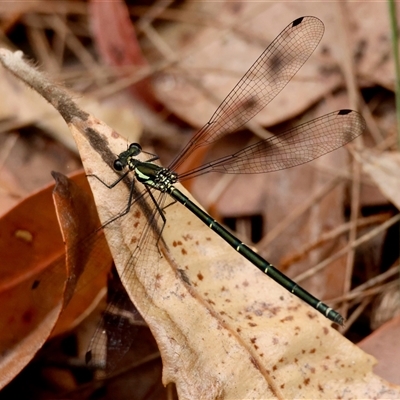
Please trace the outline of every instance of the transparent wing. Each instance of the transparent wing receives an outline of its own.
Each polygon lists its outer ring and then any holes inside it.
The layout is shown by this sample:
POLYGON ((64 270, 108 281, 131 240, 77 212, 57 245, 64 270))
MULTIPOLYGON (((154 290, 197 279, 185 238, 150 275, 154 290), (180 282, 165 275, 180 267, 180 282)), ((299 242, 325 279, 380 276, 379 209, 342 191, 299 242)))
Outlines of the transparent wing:
MULTIPOLYGON (((140 212, 146 216, 147 222, 143 229, 133 229, 135 235, 131 239, 133 249, 129 259, 122 270, 117 271, 122 283, 120 287, 115 287, 111 295, 102 320, 91 340, 86 356, 86 363, 93 368, 103 371, 107 375, 116 370, 132 345, 139 327, 146 325, 122 286, 124 286, 126 291, 135 291, 138 297, 142 289, 141 285, 148 286, 145 282, 153 276, 144 266, 148 265, 148 260, 152 260, 154 271, 158 271, 161 254, 158 247, 159 243, 162 239, 161 234, 163 223, 159 210, 149 207, 145 204, 149 199, 149 192, 144 191, 132 203, 131 213, 138 209, 136 203, 141 203, 140 212)), ((153 190, 153 195, 158 204, 162 207, 167 195, 153 190)), ((145 316, 148 311, 141 309, 145 316)), ((146 296, 145 291, 142 296, 146 296)))
POLYGON ((358 112, 350 110, 339 110, 298 126, 284 133, 259 142, 245 148, 233 154, 214 161, 180 175, 179 180, 190 178, 210 172, 231 173, 266 173, 296 166, 308 162, 343 146, 361 134, 365 128, 365 122, 363 118, 358 112))
POLYGON ((237 130, 264 108, 288 83, 310 56, 322 38, 324 31, 324 24, 317 17, 305 16, 297 19, 287 26, 259 57, 224 100, 217 109, 209 121, 194 137, 177 157, 174 162, 170 165, 170 169, 175 170, 196 148, 215 141, 225 134, 237 130))
POLYGON ((88 366, 97 371, 97 376, 101 377, 117 370, 126 354, 131 347, 133 342, 137 339, 137 334, 140 326, 147 326, 138 311, 133 304, 118 278, 114 276, 109 282, 108 292, 109 301, 99 325, 94 334, 89 345, 86 355, 86 362, 88 366))

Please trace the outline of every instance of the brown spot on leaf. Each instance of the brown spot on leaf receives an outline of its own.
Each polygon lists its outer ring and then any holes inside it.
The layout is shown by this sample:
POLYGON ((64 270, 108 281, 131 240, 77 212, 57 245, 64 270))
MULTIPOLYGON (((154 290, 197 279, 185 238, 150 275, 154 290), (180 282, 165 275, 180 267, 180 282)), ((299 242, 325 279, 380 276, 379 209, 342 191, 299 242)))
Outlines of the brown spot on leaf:
POLYGON ((34 314, 33 310, 26 310, 22 315, 22 319, 23 323, 30 324, 32 322, 34 315, 34 314))
POLYGON ((310 312, 312 311, 308 311, 307 314, 307 316, 311 319, 315 319, 316 317, 316 313, 310 312))
POLYGON ((303 383, 305 384, 306 387, 310 382, 310 379, 309 378, 305 378, 307 379, 304 379, 303 383))
POLYGON ((184 255, 188 254, 187 253, 187 251, 183 248, 182 247, 181 253, 184 255))
POLYGON ((259 369, 258 365, 256 361, 253 357, 250 357, 250 360, 252 364, 253 364, 256 369, 259 369))
POLYGON ((201 282, 204 278, 203 275, 199 272, 197 275, 198 278, 201 282))
POLYGON ((278 313, 281 309, 281 307, 271 307, 266 309, 273 315, 277 315, 278 313))

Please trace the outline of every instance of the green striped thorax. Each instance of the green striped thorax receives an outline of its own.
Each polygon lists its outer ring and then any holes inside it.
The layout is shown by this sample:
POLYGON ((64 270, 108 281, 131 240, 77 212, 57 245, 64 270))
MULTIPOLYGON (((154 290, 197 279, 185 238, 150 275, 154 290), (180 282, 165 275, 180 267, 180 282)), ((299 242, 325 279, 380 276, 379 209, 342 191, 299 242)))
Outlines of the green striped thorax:
POLYGON ((127 150, 119 154, 119 155, 113 166, 116 171, 122 171, 127 165, 130 171, 134 171, 137 180, 142 183, 158 190, 165 193, 172 185, 178 181, 178 175, 170 170, 159 166, 151 162, 143 162, 135 158, 138 155, 143 151, 140 145, 136 143, 132 143, 127 150))

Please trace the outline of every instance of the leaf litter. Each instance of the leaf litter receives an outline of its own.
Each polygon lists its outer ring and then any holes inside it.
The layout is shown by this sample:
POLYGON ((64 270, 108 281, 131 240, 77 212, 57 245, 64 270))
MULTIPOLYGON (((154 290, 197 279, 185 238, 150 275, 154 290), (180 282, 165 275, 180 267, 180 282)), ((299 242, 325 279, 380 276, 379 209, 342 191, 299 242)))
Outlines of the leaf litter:
MULTIPOLYGON (((137 249, 138 232, 142 231, 147 222, 140 209, 129 213, 110 229, 106 229, 106 235, 124 286, 151 329, 159 345, 164 367, 163 384, 174 381, 181 398, 250 397, 318 397, 330 398, 352 393, 353 397, 370 397, 374 395, 390 398, 398 396, 396 389, 372 373, 373 359, 342 337, 322 317, 250 266, 187 211, 175 204, 166 209, 167 224, 163 233, 164 242, 160 245, 162 256, 156 246, 136 264, 130 263, 128 274, 125 267, 137 249), (132 237, 132 226, 138 227, 132 237)), ((50 102, 58 108, 66 120, 78 144, 87 173, 95 173, 111 183, 115 175, 110 165, 109 155, 119 153, 126 142, 100 121, 80 110, 58 88, 48 93, 41 91, 50 102)), ((111 192, 99 182, 90 180, 98 204, 99 216, 105 221, 122 210, 127 198, 128 187, 118 184, 111 192)), ((0 56, 4 64, 11 65, 6 60, 14 56, 3 49, 0 56)), ((17 56, 16 66, 23 61, 17 56)), ((47 82, 42 82, 41 87, 46 87, 47 82)))

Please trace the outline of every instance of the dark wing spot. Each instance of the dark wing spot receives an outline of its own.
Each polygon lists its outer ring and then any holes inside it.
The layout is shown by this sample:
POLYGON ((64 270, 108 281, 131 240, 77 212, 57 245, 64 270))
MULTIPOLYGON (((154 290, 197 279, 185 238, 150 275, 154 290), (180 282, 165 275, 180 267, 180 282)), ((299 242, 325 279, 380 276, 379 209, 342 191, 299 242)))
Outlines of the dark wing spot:
POLYGON ((302 23, 304 17, 301 17, 293 21, 292 26, 293 27, 297 26, 302 23))

